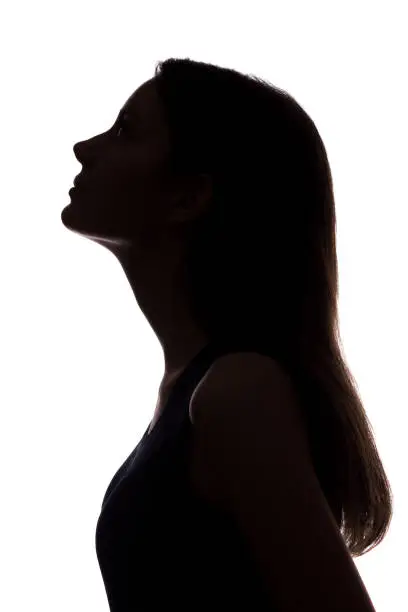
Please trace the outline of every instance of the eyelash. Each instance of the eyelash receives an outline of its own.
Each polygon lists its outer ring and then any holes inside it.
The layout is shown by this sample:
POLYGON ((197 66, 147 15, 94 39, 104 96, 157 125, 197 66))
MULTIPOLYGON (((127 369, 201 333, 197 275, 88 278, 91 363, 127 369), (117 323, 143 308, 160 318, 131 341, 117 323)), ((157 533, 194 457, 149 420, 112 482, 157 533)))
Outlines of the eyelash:
POLYGON ((127 129, 127 121, 126 117, 120 117, 118 121, 115 132, 115 136, 119 137, 119 131, 122 130, 122 131, 127 129))
POLYGON ((117 129, 116 132, 116 136, 119 136, 118 132, 121 130, 124 130, 124 125, 122 124, 120 124, 117 129))

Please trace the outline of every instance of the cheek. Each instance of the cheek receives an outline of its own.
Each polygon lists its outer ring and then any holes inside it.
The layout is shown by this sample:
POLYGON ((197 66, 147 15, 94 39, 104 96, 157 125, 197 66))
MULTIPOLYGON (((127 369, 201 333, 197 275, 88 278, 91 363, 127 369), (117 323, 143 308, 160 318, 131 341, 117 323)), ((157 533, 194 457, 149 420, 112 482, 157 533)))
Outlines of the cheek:
POLYGON ((98 168, 98 172, 92 178, 81 196, 81 203, 91 212, 116 224, 149 224, 156 221, 168 197, 168 189, 163 176, 163 160, 159 159, 156 152, 144 147, 143 151, 132 151, 131 155, 127 150, 122 156, 118 154, 108 159, 98 168))

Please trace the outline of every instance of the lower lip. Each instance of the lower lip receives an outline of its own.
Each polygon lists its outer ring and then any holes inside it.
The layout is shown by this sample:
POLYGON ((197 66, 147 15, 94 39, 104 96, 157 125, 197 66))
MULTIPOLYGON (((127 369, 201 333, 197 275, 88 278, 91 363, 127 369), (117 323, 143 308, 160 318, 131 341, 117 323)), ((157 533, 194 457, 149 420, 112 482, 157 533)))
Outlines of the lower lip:
POLYGON ((69 195, 70 195, 75 192, 77 188, 75 186, 73 187, 69 190, 69 195))

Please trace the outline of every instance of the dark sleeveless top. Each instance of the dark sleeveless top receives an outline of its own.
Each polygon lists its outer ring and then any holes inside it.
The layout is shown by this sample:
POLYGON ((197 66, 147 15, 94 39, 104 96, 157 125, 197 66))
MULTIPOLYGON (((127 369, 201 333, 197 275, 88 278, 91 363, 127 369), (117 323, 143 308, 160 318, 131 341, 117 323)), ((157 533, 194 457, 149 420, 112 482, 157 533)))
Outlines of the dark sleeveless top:
POLYGON ((256 612, 276 610, 266 592, 245 541, 230 517, 197 496, 191 488, 187 469, 192 425, 189 419, 189 402, 194 389, 214 361, 222 354, 245 350, 253 350, 266 354, 263 350, 212 344, 208 345, 195 356, 177 380, 160 417, 150 434, 147 430, 135 448, 115 474, 105 494, 96 530, 96 552, 111 612, 163 612, 167 610, 206 612, 243 610, 256 612))

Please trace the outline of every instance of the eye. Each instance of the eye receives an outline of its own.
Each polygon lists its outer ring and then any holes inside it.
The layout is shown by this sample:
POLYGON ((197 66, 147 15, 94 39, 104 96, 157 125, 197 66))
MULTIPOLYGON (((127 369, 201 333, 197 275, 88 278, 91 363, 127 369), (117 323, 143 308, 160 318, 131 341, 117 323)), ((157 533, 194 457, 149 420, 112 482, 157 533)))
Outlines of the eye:
POLYGON ((119 125, 117 130, 116 131, 116 136, 117 136, 121 135, 119 134, 122 129, 122 133, 123 133, 125 129, 124 122, 123 120, 122 120, 119 125))
POLYGON ((126 112, 120 116, 119 117, 116 123, 115 135, 118 136, 122 136, 121 132, 126 134, 128 127, 127 116, 126 112))

